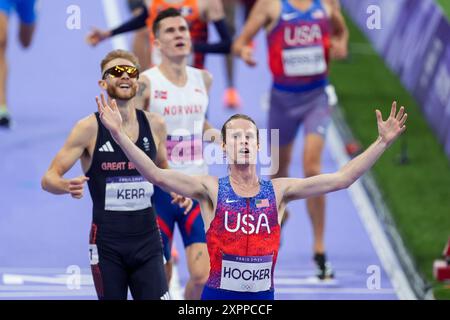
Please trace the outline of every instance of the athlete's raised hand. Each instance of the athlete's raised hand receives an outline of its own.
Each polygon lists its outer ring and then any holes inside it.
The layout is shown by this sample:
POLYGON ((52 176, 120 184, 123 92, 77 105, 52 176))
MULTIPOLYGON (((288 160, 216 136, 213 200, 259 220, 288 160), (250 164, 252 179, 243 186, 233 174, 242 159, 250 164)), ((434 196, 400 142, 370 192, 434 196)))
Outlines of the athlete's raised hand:
POLYGON ((86 38, 86 41, 89 45, 94 46, 95 46, 102 41, 110 37, 110 31, 106 31, 95 28, 92 28, 91 32, 89 32, 86 38))
POLYGON ((113 137, 117 137, 120 133, 122 129, 122 118, 117 106, 115 99, 110 100, 110 103, 108 104, 102 92, 100 100, 96 95, 96 101, 98 106, 98 110, 100 115, 100 118, 103 124, 111 133, 113 137))
POLYGON ((171 202, 173 204, 178 204, 180 208, 184 208, 185 209, 184 214, 185 214, 189 213, 193 206, 193 202, 191 198, 182 196, 177 194, 173 192, 170 192, 170 194, 173 199, 171 202))
POLYGON ((376 113, 379 136, 384 143, 388 146, 398 138, 406 129, 405 123, 407 118, 403 105, 397 113, 396 111, 396 101, 392 102, 391 112, 387 121, 383 121, 381 112, 377 108, 376 113))
POLYGON ((239 55, 240 55, 240 58, 248 65, 252 67, 256 66, 257 63, 256 62, 254 58, 254 51, 252 46, 248 45, 247 45, 243 47, 242 48, 239 55))
POLYGON ((345 59, 348 55, 348 53, 347 42, 342 40, 331 39, 330 55, 332 59, 337 60, 345 59))
POLYGON ((89 180, 89 178, 83 175, 80 176, 72 179, 69 179, 69 192, 72 197, 77 199, 81 199, 83 196, 84 187, 84 183, 89 180))

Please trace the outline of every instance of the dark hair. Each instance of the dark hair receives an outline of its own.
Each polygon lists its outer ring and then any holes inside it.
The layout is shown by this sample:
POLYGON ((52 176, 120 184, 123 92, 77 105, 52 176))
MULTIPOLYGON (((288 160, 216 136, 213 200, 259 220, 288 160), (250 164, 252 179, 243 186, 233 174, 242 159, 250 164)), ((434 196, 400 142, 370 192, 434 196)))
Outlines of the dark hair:
POLYGON ((251 122, 256 128, 257 136, 257 143, 259 143, 259 131, 257 126, 254 120, 250 117, 244 114, 236 114, 227 119, 226 121, 223 125, 221 131, 222 138, 224 145, 226 142, 226 128, 229 122, 233 120, 240 119, 246 120, 251 122))
POLYGON ((178 9, 171 7, 170 7, 166 9, 158 13, 158 14, 153 23, 152 30, 154 36, 157 37, 159 32, 160 26, 160 22, 165 19, 171 17, 183 17, 181 13, 178 9))

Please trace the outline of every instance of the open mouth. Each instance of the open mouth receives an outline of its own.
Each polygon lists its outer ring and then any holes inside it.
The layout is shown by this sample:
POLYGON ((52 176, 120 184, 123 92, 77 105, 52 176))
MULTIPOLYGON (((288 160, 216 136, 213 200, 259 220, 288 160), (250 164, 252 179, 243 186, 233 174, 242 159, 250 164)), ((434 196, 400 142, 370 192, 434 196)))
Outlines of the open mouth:
POLYGON ((250 152, 251 151, 247 148, 243 148, 239 150, 239 153, 242 154, 249 154, 250 152))
POLYGON ((129 84, 121 84, 120 83, 119 88, 123 89, 127 89, 131 88, 131 85, 129 84))
POLYGON ((176 42, 175 47, 180 48, 186 47, 185 46, 185 44, 180 42, 181 43, 177 43, 176 42))

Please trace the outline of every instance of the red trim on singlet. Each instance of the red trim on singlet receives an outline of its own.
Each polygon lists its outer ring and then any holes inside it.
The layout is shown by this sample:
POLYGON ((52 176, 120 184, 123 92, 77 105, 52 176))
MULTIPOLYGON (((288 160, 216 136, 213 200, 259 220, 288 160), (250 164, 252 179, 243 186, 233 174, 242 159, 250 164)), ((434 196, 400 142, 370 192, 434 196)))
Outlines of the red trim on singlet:
POLYGON ((91 227, 90 242, 90 244, 96 244, 96 240, 97 232, 98 228, 96 224, 93 223, 91 227))
POLYGON ((99 297, 100 298, 104 297, 104 292, 103 281, 99 264, 97 264, 91 266, 91 269, 93 276, 94 283, 97 294, 99 297))
POLYGON ((167 225, 163 219, 158 216, 157 219, 157 221, 161 231, 171 240, 172 240, 173 236, 173 234, 168 225, 167 225))
POLYGON ((188 235, 190 235, 194 222, 199 215, 201 211, 200 212, 200 207, 198 203, 195 208, 193 208, 189 214, 188 218, 185 225, 186 231, 188 235))

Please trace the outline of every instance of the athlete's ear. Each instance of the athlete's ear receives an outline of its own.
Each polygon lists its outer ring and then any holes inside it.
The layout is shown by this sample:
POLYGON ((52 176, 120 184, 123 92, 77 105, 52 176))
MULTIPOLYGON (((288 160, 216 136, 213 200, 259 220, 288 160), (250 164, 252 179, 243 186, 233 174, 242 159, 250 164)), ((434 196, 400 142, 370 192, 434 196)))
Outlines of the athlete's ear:
POLYGON ((107 84, 105 80, 100 80, 99 79, 98 84, 100 87, 101 88, 105 90, 107 89, 107 84))
POLYGON ((153 43, 154 46, 159 49, 161 48, 161 43, 159 39, 157 38, 159 37, 155 37, 153 43))

